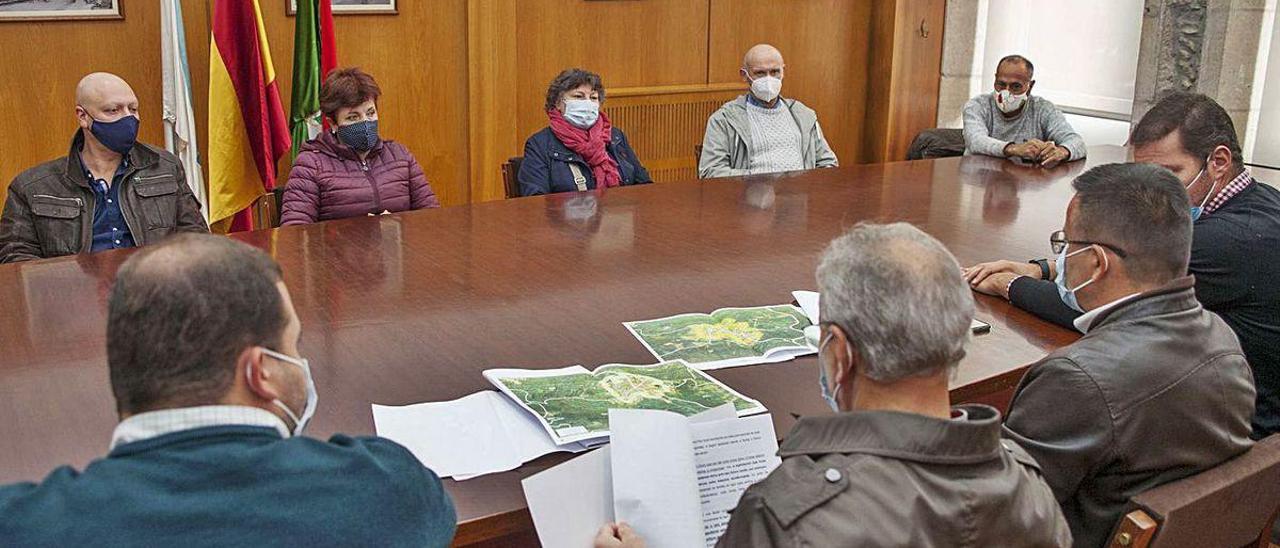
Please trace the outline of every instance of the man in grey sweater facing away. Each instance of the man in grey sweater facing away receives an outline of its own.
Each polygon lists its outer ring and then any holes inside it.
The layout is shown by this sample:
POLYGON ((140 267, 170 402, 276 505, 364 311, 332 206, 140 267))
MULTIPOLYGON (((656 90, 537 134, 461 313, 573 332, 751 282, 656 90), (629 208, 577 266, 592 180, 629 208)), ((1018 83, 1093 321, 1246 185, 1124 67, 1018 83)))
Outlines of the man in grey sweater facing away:
POLYGON ((1053 167, 1062 162, 1083 159, 1086 155, 1085 143, 1079 134, 1074 131, 1063 115, 1052 102, 1030 93, 1034 85, 1034 65, 1023 56, 1010 55, 1001 59, 997 66, 993 93, 976 96, 967 103, 963 112, 966 153, 1012 158, 1046 167, 1053 167))

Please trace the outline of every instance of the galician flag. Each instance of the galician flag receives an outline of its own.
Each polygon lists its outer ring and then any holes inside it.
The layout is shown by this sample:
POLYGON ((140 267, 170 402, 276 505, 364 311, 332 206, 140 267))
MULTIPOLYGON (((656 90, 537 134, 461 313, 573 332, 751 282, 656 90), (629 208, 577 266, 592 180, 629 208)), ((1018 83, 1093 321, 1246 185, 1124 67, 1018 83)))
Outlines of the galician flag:
POLYGON ((211 225, 234 218, 229 227, 224 224, 218 227, 230 232, 251 228, 249 208, 258 197, 276 186, 276 163, 291 147, 287 122, 281 102, 261 11, 258 0, 214 0, 210 56, 209 109, 209 192, 211 225))
POLYGON ((325 77, 336 67, 337 57, 332 15, 331 0, 297 0, 297 10, 295 22, 295 35, 290 125, 292 138, 291 159, 296 158, 302 144, 318 135, 322 128, 319 100, 321 85, 325 77))
POLYGON ((180 0, 161 0, 161 11, 163 95, 163 119, 166 149, 177 157, 185 169, 186 182, 199 202, 207 223, 209 219, 209 205, 198 153, 197 138, 183 19, 180 0))

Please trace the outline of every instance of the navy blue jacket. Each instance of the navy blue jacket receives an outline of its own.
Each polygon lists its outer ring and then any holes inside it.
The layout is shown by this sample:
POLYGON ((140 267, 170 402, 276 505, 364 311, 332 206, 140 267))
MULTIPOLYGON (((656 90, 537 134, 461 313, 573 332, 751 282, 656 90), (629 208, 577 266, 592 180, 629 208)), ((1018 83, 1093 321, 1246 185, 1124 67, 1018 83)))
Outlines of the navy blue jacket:
MULTIPOLYGON (((587 189, 595 189, 594 176, 590 167, 579 154, 572 151, 555 136, 548 126, 527 139, 524 150, 524 158, 519 170, 518 179, 521 196, 578 191, 568 163, 577 164, 586 180, 587 189)), ((630 146, 624 133, 614 126, 611 133, 611 141, 607 148, 609 154, 618 164, 622 185, 650 183, 651 179, 647 170, 643 167, 630 146)))
POLYGON ((22 483, 0 487, 0 545, 9 546, 382 546, 449 546, 456 528, 455 510, 438 477, 401 446, 384 438, 335 436, 327 442, 305 437, 283 439, 275 429, 250 426, 215 426, 181 431, 118 446, 107 457, 91 462, 81 474, 66 466, 56 469, 40 484, 22 483))

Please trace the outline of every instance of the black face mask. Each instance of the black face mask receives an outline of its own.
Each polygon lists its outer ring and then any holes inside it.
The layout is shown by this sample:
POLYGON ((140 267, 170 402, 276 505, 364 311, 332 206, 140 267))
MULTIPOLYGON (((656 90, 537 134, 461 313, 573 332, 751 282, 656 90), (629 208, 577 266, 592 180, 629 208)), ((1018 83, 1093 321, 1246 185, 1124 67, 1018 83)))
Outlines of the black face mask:
POLYGON ((111 122, 102 122, 94 119, 90 129, 95 138, 107 148, 119 154, 124 155, 128 154, 136 142, 139 125, 139 120, 136 116, 130 115, 111 122))
POLYGON ((336 133, 339 141, 357 151, 364 152, 372 149, 379 141, 378 120, 367 120, 337 127, 336 133))

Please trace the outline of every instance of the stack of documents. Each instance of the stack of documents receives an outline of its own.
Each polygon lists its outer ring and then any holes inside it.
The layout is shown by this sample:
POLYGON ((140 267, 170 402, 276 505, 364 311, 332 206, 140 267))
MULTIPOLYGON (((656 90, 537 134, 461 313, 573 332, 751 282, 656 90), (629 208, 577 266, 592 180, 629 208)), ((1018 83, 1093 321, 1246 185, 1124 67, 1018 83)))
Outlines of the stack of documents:
POLYGON ((501 369, 486 370, 483 376, 501 391, 484 391, 449 402, 425 403, 400 407, 373 405, 376 433, 403 445, 440 476, 463 480, 485 474, 511 470, 538 457, 557 451, 577 452, 608 441, 610 409, 648 409, 668 411, 679 417, 694 415, 723 405, 737 417, 766 412, 762 403, 746 397, 713 378, 681 361, 646 365, 609 364, 590 371, 579 365, 551 370, 501 369))
POLYGON ((731 511, 747 487, 765 478, 778 464, 776 436, 769 414, 736 419, 734 409, 728 405, 688 418, 669 412, 646 410, 610 410, 608 427, 612 433, 612 444, 523 480, 524 491, 542 546, 589 548, 598 529, 607 522, 624 521, 630 524, 649 546, 676 547, 713 546, 726 529, 731 511))
POLYGON ((706 374, 681 361, 674 361, 650 365, 612 364, 601 366, 592 372, 580 366, 548 370, 498 369, 484 371, 484 377, 537 419, 554 444, 560 445, 609 437, 609 411, 616 409, 650 409, 674 412, 681 416, 691 416, 728 403, 741 416, 764 412, 766 408, 759 402, 746 397, 706 374))

